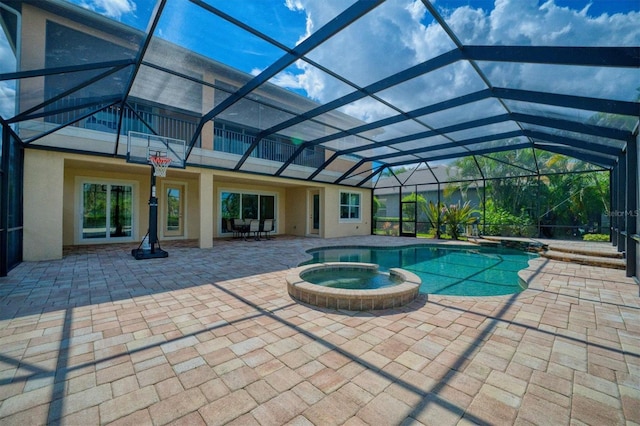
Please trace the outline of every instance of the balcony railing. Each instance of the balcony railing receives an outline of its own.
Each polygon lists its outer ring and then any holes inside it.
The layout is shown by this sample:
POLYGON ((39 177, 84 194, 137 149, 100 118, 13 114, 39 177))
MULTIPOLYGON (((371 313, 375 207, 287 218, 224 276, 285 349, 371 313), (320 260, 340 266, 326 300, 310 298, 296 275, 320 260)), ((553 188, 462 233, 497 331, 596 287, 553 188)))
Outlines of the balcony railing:
MULTIPOLYGON (((126 134, 130 131, 145 133, 155 133, 162 136, 185 141, 189 143, 197 128, 198 120, 195 116, 192 120, 166 116, 146 111, 135 111, 126 106, 123 111, 121 134, 126 134)), ((76 127, 116 134, 118 128, 118 121, 121 107, 111 106, 73 124, 76 127)), ((73 110, 47 116, 46 121, 57 124, 63 124, 75 120, 77 116, 87 111, 73 110)), ((70 107, 68 100, 64 106, 56 104, 56 107, 70 107)), ((196 146, 200 146, 199 139, 196 146)))
MULTIPOLYGON (((214 150, 224 152, 240 155, 243 155, 255 140, 255 136, 245 133, 218 128, 214 129, 214 150)), ((290 143, 267 138, 260 140, 256 148, 251 152, 250 157, 264 159, 279 162, 285 162, 296 151, 297 146, 291 143, 290 143)), ((323 147, 314 147, 312 148, 306 148, 293 160, 292 164, 303 166, 316 168, 322 165, 326 159, 323 147)))
MULTIPOLYGON (((122 126, 119 133, 126 135, 131 131, 142 133, 152 133, 151 129, 160 136, 181 140, 189 143, 195 132, 198 124, 198 118, 189 119, 173 117, 144 111, 149 108, 142 105, 140 109, 136 111, 127 106, 122 113, 122 126)), ((247 133, 215 127, 214 132, 214 150, 239 155, 243 155, 255 140, 255 136, 247 133)), ((259 141, 257 147, 250 153, 251 157, 284 163, 297 150, 297 146, 292 143, 274 138, 266 138, 259 141)), ((111 133, 117 133, 120 110, 120 106, 112 106, 71 124, 76 127, 111 133)), ((325 162, 325 149, 317 145, 316 147, 306 148, 293 160, 292 164, 308 167, 317 168, 325 162)), ((84 109, 73 109, 69 101, 65 100, 64 105, 56 104, 53 108, 65 111, 45 117, 47 122, 58 124, 63 124, 76 120, 78 116, 88 112, 84 109)), ((195 147, 201 146, 199 137, 195 147)))

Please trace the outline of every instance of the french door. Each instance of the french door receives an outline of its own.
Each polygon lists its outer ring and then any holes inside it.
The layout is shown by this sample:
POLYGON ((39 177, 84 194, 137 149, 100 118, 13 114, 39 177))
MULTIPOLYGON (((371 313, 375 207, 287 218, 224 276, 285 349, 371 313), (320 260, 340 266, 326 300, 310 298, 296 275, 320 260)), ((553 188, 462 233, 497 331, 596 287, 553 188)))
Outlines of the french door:
POLYGON ((184 235, 185 186, 178 184, 167 184, 164 186, 165 192, 164 211, 165 213, 163 235, 166 237, 180 237, 184 235))
POLYGON ((87 241, 121 239, 132 239, 133 207, 133 186, 124 184, 100 183, 84 182, 82 186, 82 207, 81 230, 81 239, 87 241))

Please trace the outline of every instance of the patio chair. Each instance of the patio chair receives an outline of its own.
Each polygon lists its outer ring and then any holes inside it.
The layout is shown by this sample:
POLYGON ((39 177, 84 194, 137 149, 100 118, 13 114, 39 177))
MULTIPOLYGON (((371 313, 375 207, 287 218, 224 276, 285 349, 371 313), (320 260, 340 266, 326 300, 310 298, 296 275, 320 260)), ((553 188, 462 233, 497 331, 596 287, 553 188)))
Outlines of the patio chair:
POLYGON ((232 228, 235 232, 236 234, 235 235, 245 238, 244 235, 248 230, 248 227, 244 221, 245 220, 239 219, 232 219, 232 228))
POLYGON ((269 237, 269 233, 273 231, 273 219, 265 219, 263 224, 262 231, 263 232, 266 239, 270 239, 269 237))
POLYGON ((224 219, 225 225, 225 232, 230 233, 232 233, 232 238, 235 238, 238 234, 235 228, 234 227, 233 222, 232 224, 233 219, 226 219, 225 221, 224 219))
POLYGON ((254 233, 254 239, 256 240, 260 240, 259 236, 260 230, 260 221, 255 219, 250 221, 248 233, 254 233))

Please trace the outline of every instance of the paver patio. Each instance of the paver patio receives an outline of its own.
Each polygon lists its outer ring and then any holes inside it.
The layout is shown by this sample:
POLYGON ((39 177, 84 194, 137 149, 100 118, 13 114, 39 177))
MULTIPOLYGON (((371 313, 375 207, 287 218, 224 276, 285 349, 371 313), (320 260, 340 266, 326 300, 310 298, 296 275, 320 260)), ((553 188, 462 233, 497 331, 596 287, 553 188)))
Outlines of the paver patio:
POLYGON ((127 245, 69 248, 61 261, 23 263, 0 280, 0 425, 67 424, 71 425, 220 424, 259 425, 404 424, 576 424, 609 425, 640 424, 640 301, 637 284, 620 271, 542 259, 533 260, 523 274, 529 281, 529 288, 518 295, 475 298, 425 295, 402 309, 360 313, 319 309, 298 303, 287 295, 285 279, 288 270, 307 258, 306 249, 319 246, 357 244, 386 246, 415 243, 415 239, 370 236, 322 240, 281 236, 269 241, 215 241, 213 249, 194 249, 189 242, 162 245, 170 254, 167 259, 135 261, 127 245))

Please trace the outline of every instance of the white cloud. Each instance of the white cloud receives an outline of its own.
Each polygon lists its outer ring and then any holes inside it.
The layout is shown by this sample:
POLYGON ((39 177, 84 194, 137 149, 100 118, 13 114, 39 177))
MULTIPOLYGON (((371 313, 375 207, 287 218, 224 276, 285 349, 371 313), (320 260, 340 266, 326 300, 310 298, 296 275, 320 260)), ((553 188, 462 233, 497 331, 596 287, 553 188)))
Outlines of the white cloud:
MULTIPOLYGON (((6 119, 15 116, 15 97, 16 93, 14 81, 0 81, 0 116, 6 119)), ((0 30, 0 72, 5 73, 16 72, 16 59, 14 54, 5 35, 4 31, 0 30)))
POLYGON ((136 3, 132 0, 85 0, 80 3, 81 6, 111 18, 120 19, 123 15, 136 12, 136 3))
MULTIPOLYGON (((633 12, 592 17, 587 14, 588 6, 577 9, 559 6, 550 0, 540 5, 538 0, 496 0, 493 9, 487 10, 465 6, 452 10, 441 9, 445 20, 464 44, 497 45, 580 46, 633 46, 640 40, 640 13, 633 12)), ((420 0, 396 0, 386 2, 309 54, 309 58, 363 86, 453 49, 454 45, 444 31, 430 17, 420 0)), ((585 67, 552 67, 553 75, 545 75, 546 68, 539 65, 517 64, 482 64, 483 68, 496 86, 512 87, 589 96, 625 98, 620 92, 637 86, 638 73, 601 70, 585 67), (589 87, 589 81, 593 82, 594 87, 589 87)), ((427 105, 449 97, 461 95, 477 89, 478 77, 470 66, 452 66, 441 72, 433 72, 421 80, 422 90, 417 90, 416 83, 406 84, 407 90, 403 92, 399 87, 394 96, 395 105, 408 109, 416 104, 427 105)), ((279 79, 279 84, 288 87, 303 88, 311 98, 324 102, 331 100, 345 93, 344 84, 305 64, 298 65, 302 73, 279 79)), ((300 36, 302 40, 344 8, 344 0, 287 0, 286 5, 292 10, 305 11, 307 22, 307 33, 300 36)), ((366 121, 379 119, 375 109, 363 102, 343 109, 366 121)))
POLYGON ((0 117, 7 119, 13 117, 15 114, 15 97, 16 93, 15 89, 14 84, 10 82, 2 81, 0 84, 0 117))

